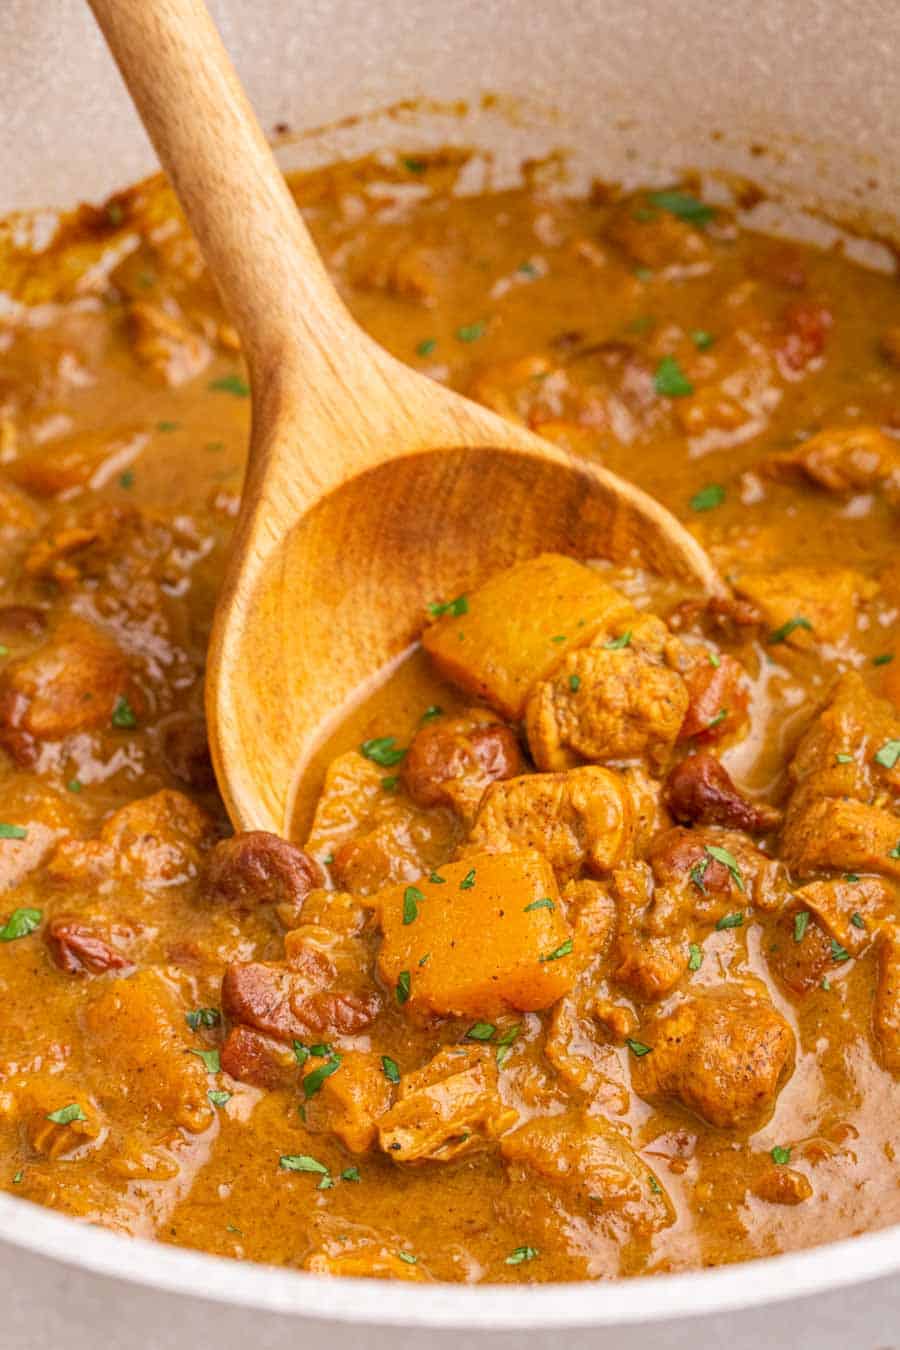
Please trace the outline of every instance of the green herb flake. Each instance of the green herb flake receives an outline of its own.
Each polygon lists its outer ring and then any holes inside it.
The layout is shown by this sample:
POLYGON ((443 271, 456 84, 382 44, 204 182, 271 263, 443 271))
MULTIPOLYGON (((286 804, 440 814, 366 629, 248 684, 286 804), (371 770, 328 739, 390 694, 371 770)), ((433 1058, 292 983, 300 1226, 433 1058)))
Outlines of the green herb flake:
POLYGON ((238 397, 247 397, 250 393, 249 386, 242 376, 236 373, 231 373, 211 381, 208 386, 210 391, 228 393, 238 397))
POLYGON ((864 930, 866 929, 866 922, 862 915, 857 911, 852 914, 850 922, 856 928, 864 930))
POLYGON ((568 679, 569 688, 572 692, 576 692, 580 689, 581 681, 580 677, 576 674, 571 674, 568 679))
POLYGON ((644 266, 634 267, 633 274, 636 279, 646 283, 653 279, 654 274, 652 269, 644 266))
POLYGON ((791 1147, 774 1146, 771 1151, 771 1158, 776 1165, 785 1165, 790 1162, 792 1150, 791 1147))
POLYGON ((4 657, 9 655, 10 648, 4 644, 0 644, 0 657, 4 657))
POLYGON ((664 190, 650 193, 647 200, 653 206, 666 211, 691 224, 700 227, 705 226, 715 215, 714 209, 691 194, 680 190, 664 190))
POLYGON ((400 1071, 396 1061, 384 1054, 381 1058, 381 1062, 384 1075, 390 1083, 397 1084, 400 1082, 400 1071))
POLYGON ((295 1039, 292 1043, 292 1047, 296 1062, 301 1066, 305 1064, 310 1055, 309 1049, 300 1041, 295 1039))
POLYGON ((626 1044, 631 1052, 636 1058, 640 1058, 652 1052, 652 1047, 640 1041, 630 1038, 626 1038, 626 1044))
POLYGON ((21 1183, 24 1177, 24 1172, 21 1168, 13 1176, 12 1180, 13 1184, 17 1185, 21 1183))
POLYGON ((701 947, 696 943, 689 943, 689 954, 688 969, 693 972, 699 970, 703 961, 703 953, 701 947))
POLYGON ((476 341, 483 337, 487 329, 487 322, 484 320, 478 320, 469 324, 463 325, 458 328, 455 335, 459 341, 466 343, 471 343, 476 341))
POLYGON ((0 822, 0 839, 17 840, 25 840, 28 836, 28 828, 5 822, 0 822))
POLYGON ((444 709, 439 705, 434 704, 428 707, 422 715, 420 722, 428 722, 437 718, 443 715, 444 709))
POLYGON ((654 386, 657 393, 662 396, 672 398, 688 396, 694 393, 694 386, 682 370, 680 364, 674 356, 669 355, 662 358, 656 369, 654 377, 654 386))
POLYGON ((224 1107, 230 1100, 233 1094, 225 1090, 207 1090, 207 1096, 212 1105, 218 1108, 224 1107))
POLYGON ((431 953, 429 952, 423 955, 418 961, 417 964, 420 968, 424 966, 428 961, 430 959, 431 953))
POLYGON ((382 767, 391 767, 401 762, 407 753, 406 749, 397 747, 394 735, 368 739, 359 745, 359 750, 362 755, 382 767))
POLYGON ((900 758, 900 739, 889 739, 880 748, 876 753, 874 757, 876 763, 888 769, 893 769, 900 758))
POLYGON ((533 1260, 539 1256, 539 1249, 527 1245, 523 1245, 516 1248, 510 1255, 505 1258, 505 1264, 512 1266, 518 1265, 533 1260))
POLYGON ((459 888, 461 890, 468 890, 473 888, 475 884, 476 874, 476 869, 472 868, 466 875, 460 883, 459 888))
POLYGON ((843 880, 848 883, 853 884, 860 882, 860 876, 857 874, 851 873, 843 874, 843 880))
POLYGON ((721 657, 717 652, 709 650, 708 655, 708 659, 709 665, 715 669, 718 669, 721 665, 721 657))
POLYGON ((573 939, 568 938, 550 953, 539 956, 539 963, 548 963, 565 957, 572 953, 573 949, 573 939))
POLYGON ((872 658, 872 663, 875 667, 886 665, 892 662, 894 658, 894 652, 882 653, 872 658))
POLYGON ((735 858, 727 849, 713 845, 707 845, 704 850, 708 856, 726 867, 740 892, 745 893, 745 887, 739 867, 735 858))
POLYGON ((496 1042, 496 1061, 498 1068, 502 1067, 511 1052, 512 1046, 521 1031, 521 1024, 516 1024, 501 1033, 496 1042))
POLYGON ((439 885, 446 884, 446 879, 436 872, 432 872, 428 879, 430 884, 439 885))
POLYGON ((837 753, 835 756, 835 764, 841 764, 852 763, 854 759, 853 755, 848 753, 837 753))
POLYGON ((414 922, 418 916, 418 905, 426 899, 420 889, 414 886, 406 886, 403 897, 402 925, 406 926, 414 922))
POLYGON ((543 897, 526 905, 523 912, 531 912, 542 909, 555 910, 555 903, 548 897, 543 897))
POLYGON ((135 483, 135 472, 131 469, 127 469, 120 475, 118 480, 120 487, 125 490, 129 490, 133 488, 135 483))
POLYGON ((407 1251, 399 1250, 396 1253, 398 1258, 408 1264, 413 1265, 417 1263, 419 1257, 407 1251))
POLYGON ((411 990, 410 979, 410 971, 400 971, 395 989, 395 995, 398 1005, 403 1006, 409 999, 411 990))
POLYGON ((709 865, 710 857, 705 857, 691 867, 689 874, 690 879, 697 887, 703 895, 707 895, 704 879, 706 871, 709 865))
POLYGON ((728 708, 720 708, 714 717, 707 723, 706 730, 710 730, 720 725, 728 716, 728 708))
POLYGON ((692 496, 689 502, 690 509, 696 512, 707 512, 721 505, 726 499, 726 488, 719 483, 710 483, 705 485, 692 496))
POLYGON ((437 339, 432 337, 424 339, 418 343, 415 349, 417 355, 424 358, 430 355, 435 351, 437 344, 437 339))
POLYGON ((824 991, 829 992, 831 989, 831 984, 827 977, 823 977, 820 988, 821 987, 824 991))
POLYGON ((769 634, 767 639, 768 645, 775 645, 785 642, 790 635, 797 629, 812 631, 813 626, 809 619, 804 616, 795 616, 780 627, 769 634))
POLYGON ((468 1030, 465 1034, 465 1039, 483 1042, 490 1041, 496 1032, 496 1028, 494 1024, 486 1022, 475 1022, 468 1030))
POLYGON ((802 942, 806 934, 810 919, 810 911, 803 910, 796 913, 794 919, 794 927, 793 931, 794 941, 798 944, 802 942))
POLYGON ((121 729, 134 729, 137 725, 136 715, 127 698, 120 696, 117 700, 111 718, 112 725, 121 729))
POLYGON ((427 162, 421 158, 413 157, 403 157, 401 161, 405 169, 412 174, 419 175, 425 172, 427 167, 427 162))
POLYGON ((192 1049, 189 1052, 202 1060, 207 1072, 214 1074, 219 1073, 221 1069, 219 1051, 215 1049, 210 1050, 192 1049))
POLYGON ((343 1170, 340 1175, 342 1181, 358 1183, 362 1180, 357 1166, 352 1166, 343 1170))
POLYGON ((611 639, 603 644, 605 650, 620 650, 629 646, 632 638, 632 631, 628 630, 616 638, 611 639))
POLYGON ((429 614, 436 618, 445 615, 459 617, 468 613, 468 599, 466 594, 462 594, 451 600, 443 603, 435 602, 429 603, 427 607, 429 614))
POLYGON ((705 330, 698 329, 691 332, 691 338, 696 348, 700 351, 707 351, 714 343, 715 339, 712 334, 705 330))
POLYGON ((396 791, 399 781, 397 776, 392 775, 381 779, 381 786, 385 791, 392 792, 396 791))
POLYGON ((330 1169, 325 1165, 310 1155, 282 1155, 279 1160, 279 1164, 282 1169, 290 1171, 315 1174, 323 1176, 329 1175, 330 1169))
POLYGON ((328 1060, 303 1078, 302 1083, 305 1100, 309 1100, 320 1090, 324 1082, 340 1068, 342 1063, 342 1056, 334 1054, 328 1060))
POLYGON ((222 1016, 217 1008, 205 1007, 191 1010, 184 1017, 191 1030, 196 1031, 201 1028, 212 1028, 219 1024, 222 1016))
POLYGON ((81 792, 83 788, 83 784, 77 778, 73 778, 66 783, 66 787, 67 791, 76 794, 81 792))
POLYGON ((516 270, 518 274, 525 276, 531 279, 537 278, 540 274, 539 270, 532 261, 526 260, 518 265, 516 270))
POLYGON ((333 1050, 331 1043, 322 1043, 310 1044, 309 1051, 310 1056, 318 1058, 323 1058, 332 1054, 333 1050))
POLYGON ((54 1124, 67 1125, 73 1122, 82 1122, 87 1121, 87 1117, 79 1103, 72 1103, 53 1112, 47 1114, 46 1119, 54 1124))
POLYGON ((833 962, 838 963, 843 963, 850 959, 850 954, 837 940, 832 938, 830 945, 830 951, 833 962))
POLYGON ((10 942, 24 937, 35 931, 41 923, 43 915, 41 909, 29 908, 17 908, 10 915, 5 924, 0 930, 0 942, 10 942))
POLYGON ((111 202, 106 205, 106 214, 109 224, 116 227, 122 224, 124 217, 124 212, 120 203, 116 202, 111 202))
POLYGON ((719 918, 715 925, 716 930, 721 931, 737 928, 743 926, 744 916, 742 911, 737 911, 725 915, 719 918))
POLYGON ((180 423, 176 421, 168 420, 164 420, 157 422, 156 427, 157 431, 164 433, 170 433, 179 429, 180 423))
POLYGON ((328 853, 330 854, 325 855, 322 860, 323 864, 330 867, 334 864, 334 857, 333 853, 328 853))

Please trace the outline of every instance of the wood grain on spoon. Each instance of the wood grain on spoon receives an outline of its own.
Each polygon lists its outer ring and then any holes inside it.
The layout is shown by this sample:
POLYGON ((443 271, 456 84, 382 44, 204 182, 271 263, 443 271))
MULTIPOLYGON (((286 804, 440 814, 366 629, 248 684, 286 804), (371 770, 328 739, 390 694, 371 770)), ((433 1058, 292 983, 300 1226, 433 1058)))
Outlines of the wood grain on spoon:
POLYGON ((240 334, 253 388, 253 421, 247 475, 229 570, 218 603, 207 669, 207 706, 212 752, 222 792, 235 826, 288 832, 296 775, 342 708, 419 635, 428 602, 457 594, 489 571, 548 549, 588 557, 635 558, 708 594, 723 593, 722 583, 697 541, 655 501, 619 477, 565 452, 405 367, 373 342, 355 323, 336 293, 284 182, 212 22, 201 0, 89 0, 240 334))

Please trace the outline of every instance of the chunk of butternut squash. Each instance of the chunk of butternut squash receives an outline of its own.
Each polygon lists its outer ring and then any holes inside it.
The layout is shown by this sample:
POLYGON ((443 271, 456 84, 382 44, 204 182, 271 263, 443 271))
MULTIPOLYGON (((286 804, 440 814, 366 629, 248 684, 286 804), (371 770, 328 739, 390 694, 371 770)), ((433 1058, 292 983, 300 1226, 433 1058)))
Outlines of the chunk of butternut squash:
POLYGON ((493 1017, 511 1009, 533 1012, 550 1006, 571 989, 576 973, 571 929, 562 914, 554 871, 540 853, 530 850, 509 853, 476 855, 446 866, 410 886, 397 886, 381 892, 369 902, 378 910, 383 940, 378 960, 379 972, 401 1005, 428 1014, 493 1017))
POLYGON ((522 718, 528 694, 537 681, 548 678, 570 651, 590 643, 597 634, 634 612, 631 603, 603 580, 599 573, 567 556, 548 553, 498 572, 465 598, 466 610, 460 615, 455 608, 437 620, 423 635, 423 646, 443 675, 511 719, 522 718))

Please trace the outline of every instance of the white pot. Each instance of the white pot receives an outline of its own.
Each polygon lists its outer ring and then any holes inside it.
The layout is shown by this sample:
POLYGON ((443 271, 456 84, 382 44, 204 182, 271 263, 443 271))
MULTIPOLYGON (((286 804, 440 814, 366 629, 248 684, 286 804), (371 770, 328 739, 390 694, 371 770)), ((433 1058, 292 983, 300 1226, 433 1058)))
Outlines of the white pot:
MULTIPOLYGON (((296 132, 414 98, 469 101, 477 111, 466 118, 408 112, 364 121, 298 147, 303 161, 384 145, 419 146, 451 140, 491 145, 509 168, 526 154, 563 146, 603 178, 649 177, 683 167, 728 170, 890 236, 900 216, 900 96, 900 6, 890 0, 730 0, 406 0, 214 0, 212 7, 266 129, 285 122, 296 132), (478 110, 485 92, 502 94, 499 106, 478 110)), ((151 1350, 271 1348, 405 1350, 413 1346, 492 1349, 554 1347, 629 1350, 760 1350, 900 1350, 900 1227, 799 1254, 685 1276, 563 1286, 476 1288, 337 1281, 230 1262, 116 1236, 0 1195, 3 1302, 0 1343, 4 1350, 151 1350)), ((154 160, 82 0, 2 0, 0 15, 0 210, 96 199, 151 170, 154 160)))

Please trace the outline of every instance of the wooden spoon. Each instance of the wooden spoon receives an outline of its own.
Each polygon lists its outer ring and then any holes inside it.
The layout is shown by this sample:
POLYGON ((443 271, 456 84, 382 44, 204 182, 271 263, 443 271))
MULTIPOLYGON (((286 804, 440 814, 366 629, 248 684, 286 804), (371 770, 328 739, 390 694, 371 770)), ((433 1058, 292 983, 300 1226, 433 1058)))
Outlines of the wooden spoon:
POLYGON ((421 630, 428 602, 455 596, 494 569, 549 549, 583 557, 634 558, 707 594, 722 594, 723 585, 701 547, 667 511, 637 488, 412 371, 381 349, 358 327, 335 292, 201 0, 89 0, 239 332, 252 386, 253 420, 247 475, 230 564, 218 602, 207 671, 207 710, 212 751, 221 790, 235 826, 289 833, 295 784, 312 751, 344 711, 414 642, 421 630))

